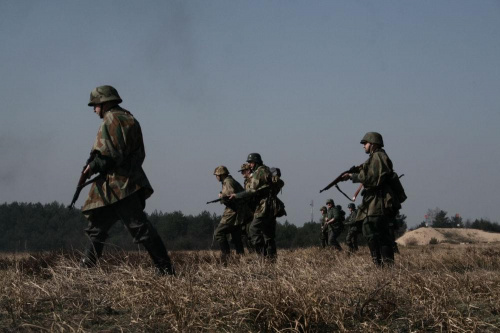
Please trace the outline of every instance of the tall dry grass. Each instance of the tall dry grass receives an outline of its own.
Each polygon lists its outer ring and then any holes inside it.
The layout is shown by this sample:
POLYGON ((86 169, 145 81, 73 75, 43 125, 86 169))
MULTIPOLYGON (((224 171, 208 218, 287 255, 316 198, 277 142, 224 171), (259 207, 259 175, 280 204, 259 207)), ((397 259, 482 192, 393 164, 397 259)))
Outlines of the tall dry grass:
POLYGON ((56 253, 34 254, 29 257, 3 257, 0 261, 1 298, 0 303, 0 326, 5 331, 60 331, 77 332, 96 331, 241 332, 427 332, 500 332, 500 246, 466 246, 438 245, 439 246, 403 248, 393 268, 378 269, 370 262, 367 248, 353 256, 317 248, 280 252, 277 264, 266 263, 251 255, 232 260, 226 267, 218 262, 218 252, 175 252, 171 254, 178 273, 177 277, 158 277, 154 275, 146 253, 121 253, 107 254, 98 268, 90 270, 78 268, 78 255, 56 253))

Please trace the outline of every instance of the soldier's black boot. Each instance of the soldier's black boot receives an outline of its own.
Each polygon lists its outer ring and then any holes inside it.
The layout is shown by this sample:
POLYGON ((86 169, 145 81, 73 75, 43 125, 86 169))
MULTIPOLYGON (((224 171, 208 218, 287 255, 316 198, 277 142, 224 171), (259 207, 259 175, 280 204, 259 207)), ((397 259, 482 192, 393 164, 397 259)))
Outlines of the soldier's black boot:
POLYGON ((153 237, 155 238, 150 238, 146 241, 142 243, 145 248, 149 254, 156 268, 156 273, 159 275, 175 275, 175 270, 168 255, 167 251, 162 241, 159 237, 153 237))
POLYGON ((227 265, 227 262, 230 255, 230 248, 229 244, 225 238, 224 240, 220 241, 219 240, 219 245, 221 252, 221 260, 222 264, 227 265))
POLYGON ((370 252, 372 259, 375 265, 380 266, 382 265, 382 261, 380 247, 378 246, 373 242, 369 242, 368 244, 369 246, 370 252))
POLYGON ((101 257, 103 250, 104 245, 103 242, 93 241, 87 246, 87 247, 84 252, 84 255, 80 262, 80 267, 84 268, 88 268, 95 267, 97 264, 98 259, 101 257))
POLYGON ((400 254, 399 247, 398 249, 398 244, 399 243, 395 242, 393 244, 393 250, 394 254, 400 254))
POLYGON ((394 264, 394 252, 392 246, 381 246, 380 253, 381 251, 382 263, 385 265, 389 266, 393 266, 394 264))

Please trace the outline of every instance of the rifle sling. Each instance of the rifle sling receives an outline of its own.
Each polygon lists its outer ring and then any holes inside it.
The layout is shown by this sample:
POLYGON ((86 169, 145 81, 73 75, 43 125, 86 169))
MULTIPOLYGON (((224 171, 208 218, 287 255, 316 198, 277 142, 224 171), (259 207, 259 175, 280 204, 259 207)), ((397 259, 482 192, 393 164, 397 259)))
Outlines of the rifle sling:
POLYGON ((352 198, 351 198, 344 192, 340 189, 338 185, 335 185, 335 186, 339 192, 343 194, 349 201, 353 201, 352 198))

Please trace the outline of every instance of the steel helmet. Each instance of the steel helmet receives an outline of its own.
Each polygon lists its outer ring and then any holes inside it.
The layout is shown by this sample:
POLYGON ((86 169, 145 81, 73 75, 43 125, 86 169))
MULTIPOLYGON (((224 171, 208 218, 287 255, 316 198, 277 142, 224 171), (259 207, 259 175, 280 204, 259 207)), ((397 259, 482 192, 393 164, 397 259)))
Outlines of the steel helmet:
POLYGON ((327 205, 330 204, 333 206, 335 206, 333 199, 328 199, 326 202, 327 205))
POLYGON ((223 175, 228 175, 229 173, 228 169, 224 166, 222 165, 217 167, 216 167, 213 174, 218 176, 223 175))
POLYGON ((247 162, 249 163, 252 162, 260 165, 263 164, 260 154, 256 153, 250 153, 247 158, 247 162))
POLYGON ((116 101, 118 105, 122 100, 117 91, 114 87, 107 85, 97 87, 91 91, 88 106, 93 106, 97 104, 101 104, 107 102, 116 101))
POLYGON ((368 143, 377 144, 381 146, 382 147, 384 146, 383 139, 381 134, 376 132, 367 132, 364 136, 360 142, 362 144, 368 143))
POLYGON ((327 207, 323 206, 320 208, 320 211, 327 211, 327 207))
POLYGON ((354 211, 355 207, 355 204, 353 203, 349 203, 348 206, 349 209, 353 209, 354 211))

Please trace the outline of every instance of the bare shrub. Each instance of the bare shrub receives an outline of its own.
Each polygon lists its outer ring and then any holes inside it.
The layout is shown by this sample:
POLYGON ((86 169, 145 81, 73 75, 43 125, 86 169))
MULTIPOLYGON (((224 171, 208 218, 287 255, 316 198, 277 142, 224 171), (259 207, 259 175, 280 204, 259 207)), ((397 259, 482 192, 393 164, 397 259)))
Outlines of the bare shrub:
POLYGON ((432 237, 429 242, 430 245, 435 245, 439 243, 439 242, 436 238, 432 237))
POLYGON ((410 237, 406 239, 405 244, 407 246, 413 246, 418 245, 418 243, 417 239, 413 237, 410 237))

